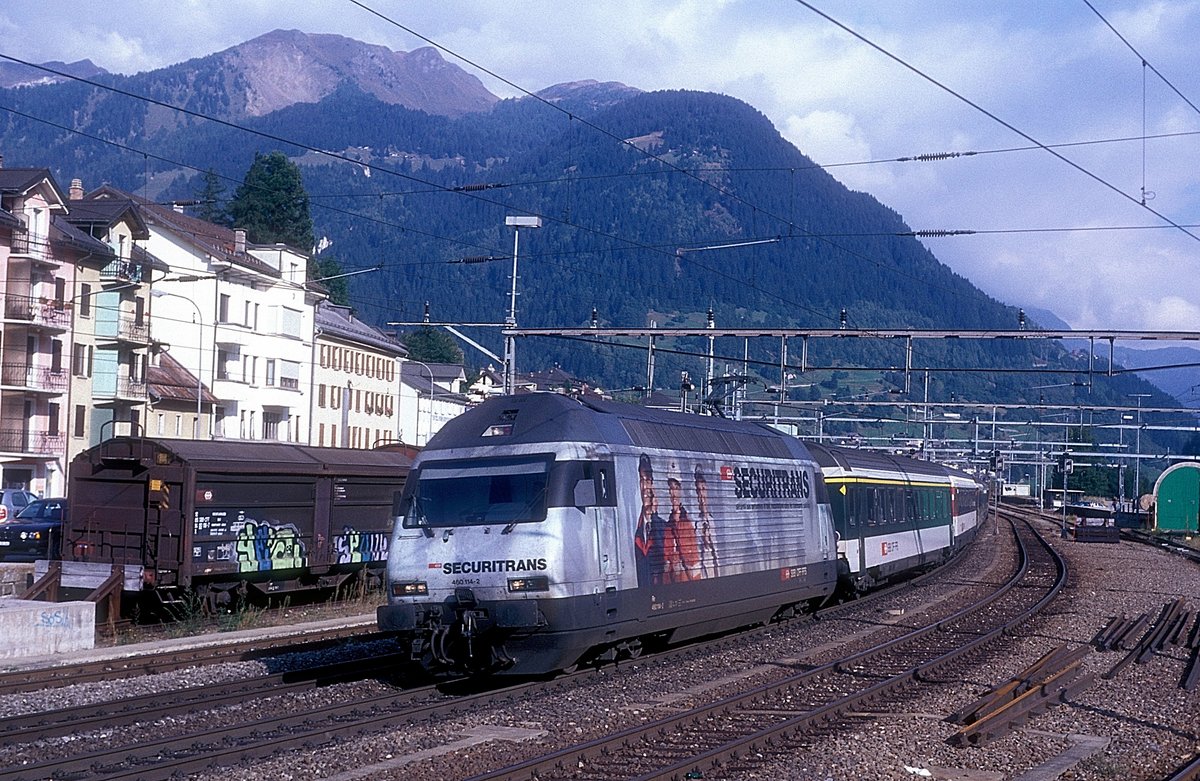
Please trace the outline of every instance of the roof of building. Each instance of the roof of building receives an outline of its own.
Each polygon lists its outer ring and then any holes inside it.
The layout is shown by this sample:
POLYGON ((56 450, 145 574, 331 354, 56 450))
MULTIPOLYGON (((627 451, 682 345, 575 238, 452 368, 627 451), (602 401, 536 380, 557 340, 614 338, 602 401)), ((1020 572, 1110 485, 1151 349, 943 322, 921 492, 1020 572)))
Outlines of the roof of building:
POLYGON ((106 229, 122 221, 128 221, 131 227, 131 234, 134 239, 144 240, 150 238, 149 230, 138 206, 131 198, 113 198, 73 200, 69 201, 69 211, 67 218, 71 223, 81 226, 98 226, 106 229))
POLYGON ((67 199, 63 191, 54 179, 49 169, 43 168, 0 168, 0 193, 10 194, 27 192, 44 181, 53 189, 59 202, 66 203, 67 199))
POLYGON ((196 402, 197 388, 200 388, 202 402, 214 403, 219 400, 209 392, 208 388, 199 383, 198 378, 187 370, 167 352, 161 352, 159 356, 158 365, 147 368, 147 384, 150 395, 156 401, 196 402))
POLYGON ((396 340, 389 337, 378 329, 354 317, 351 307, 333 304, 329 302, 320 302, 316 308, 315 321, 318 331, 329 336, 360 343, 385 351, 400 357, 406 357, 408 353, 407 348, 396 340))
POLYGON ((236 253, 237 244, 234 230, 175 211, 172 207, 161 205, 128 193, 106 184, 88 193, 83 200, 126 200, 135 204, 141 211, 142 216, 148 226, 156 226, 174 234, 203 252, 246 269, 271 277, 282 278, 280 270, 246 252, 236 253))
POLYGON ((401 378, 411 378, 418 381, 423 378, 426 383, 432 378, 435 382, 440 381, 447 382, 465 378, 466 374, 464 366, 460 364, 428 362, 421 362, 410 359, 401 365, 401 378))
POLYGON ((51 221, 50 239, 54 244, 69 246, 93 257, 96 262, 105 264, 115 259, 115 254, 110 246, 75 226, 59 215, 54 215, 51 221))

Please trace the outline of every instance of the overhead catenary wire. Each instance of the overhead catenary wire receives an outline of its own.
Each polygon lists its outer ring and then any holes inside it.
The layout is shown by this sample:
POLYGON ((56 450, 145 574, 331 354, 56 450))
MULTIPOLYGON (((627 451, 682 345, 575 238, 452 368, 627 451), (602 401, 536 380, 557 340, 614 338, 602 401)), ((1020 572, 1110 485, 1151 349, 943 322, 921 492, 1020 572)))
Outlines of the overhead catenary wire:
POLYGON ((1195 240, 1200 241, 1200 237, 1169 217, 1053 148, 925 72, 817 7, 808 0, 792 0, 814 13, 874 50, 1005 128, 1037 146, 1067 165, 1123 198, 1139 206, 1195 240))

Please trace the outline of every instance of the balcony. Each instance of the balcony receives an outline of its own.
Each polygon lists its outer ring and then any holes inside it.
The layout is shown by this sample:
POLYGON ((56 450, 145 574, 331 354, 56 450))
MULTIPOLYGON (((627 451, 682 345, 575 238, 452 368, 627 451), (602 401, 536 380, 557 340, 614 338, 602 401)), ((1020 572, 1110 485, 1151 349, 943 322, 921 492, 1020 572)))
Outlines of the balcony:
POLYGON ((117 259, 111 262, 100 271, 100 279, 108 281, 118 280, 124 282, 142 282, 142 265, 133 263, 129 261, 117 259))
POLYGON ((121 399, 140 401, 145 401, 148 397, 147 382, 126 377, 118 377, 117 382, 117 397, 121 399))
POLYGON ((3 386, 21 388, 29 391, 56 394, 65 393, 69 384, 69 374, 62 370, 56 371, 50 368, 29 366, 23 363, 2 363, 0 367, 0 382, 3 386))
POLYGON ((16 258, 23 258, 33 262, 58 266, 59 262, 51 251, 51 246, 47 241, 31 239, 27 231, 23 230, 14 231, 10 247, 10 255, 16 258))
POLYGON ((28 454, 50 457, 61 455, 65 452, 65 434, 24 429, 0 429, 0 452, 28 454))
POLYGON ((4 304, 4 315, 7 320, 20 321, 36 327, 59 331, 69 330, 71 323, 71 303, 53 299, 19 295, 5 294, 3 298, 4 304))
POLYGON ((133 342, 140 344, 149 344, 149 327, 148 322, 144 319, 139 320, 131 317, 120 317, 118 323, 118 338, 123 341, 133 342))
POLYGON ((148 321, 144 318, 140 320, 130 315, 120 315, 116 321, 97 322, 95 335, 97 339, 104 342, 124 342, 142 346, 149 345, 149 328, 148 321))

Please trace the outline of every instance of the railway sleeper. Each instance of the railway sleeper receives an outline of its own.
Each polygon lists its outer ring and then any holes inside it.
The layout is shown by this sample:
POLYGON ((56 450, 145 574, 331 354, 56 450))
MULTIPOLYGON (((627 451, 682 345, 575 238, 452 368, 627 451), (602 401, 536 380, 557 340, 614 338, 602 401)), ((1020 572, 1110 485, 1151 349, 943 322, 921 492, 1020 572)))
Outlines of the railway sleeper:
POLYGON ((949 744, 959 747, 983 745, 1004 736, 1033 717, 1042 713, 1050 707, 1064 702, 1092 685, 1094 678, 1091 674, 1078 677, 1078 663, 1060 672, 1041 685, 1031 689, 971 724, 965 726, 946 740, 949 744))

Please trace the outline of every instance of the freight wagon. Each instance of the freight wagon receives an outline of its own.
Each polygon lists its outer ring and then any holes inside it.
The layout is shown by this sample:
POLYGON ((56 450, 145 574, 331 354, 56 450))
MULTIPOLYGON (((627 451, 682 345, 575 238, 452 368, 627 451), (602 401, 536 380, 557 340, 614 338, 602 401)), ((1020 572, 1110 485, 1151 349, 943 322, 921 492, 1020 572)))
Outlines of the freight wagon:
POLYGON ((395 449, 368 451, 267 442, 171 440, 116 436, 78 455, 71 464, 69 478, 70 513, 63 530, 63 574, 90 564, 95 577, 122 566, 126 592, 133 590, 150 599, 150 606, 175 605, 186 599, 199 599, 211 607, 229 604, 241 597, 259 598, 316 591, 331 592, 358 578, 381 580, 388 552, 393 496, 402 489, 415 452, 395 449))

